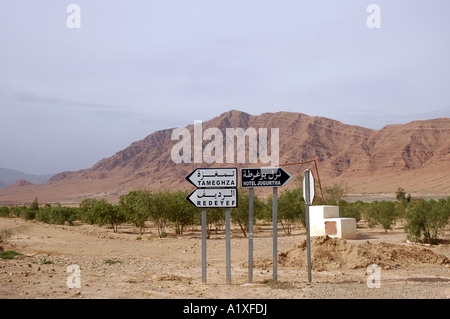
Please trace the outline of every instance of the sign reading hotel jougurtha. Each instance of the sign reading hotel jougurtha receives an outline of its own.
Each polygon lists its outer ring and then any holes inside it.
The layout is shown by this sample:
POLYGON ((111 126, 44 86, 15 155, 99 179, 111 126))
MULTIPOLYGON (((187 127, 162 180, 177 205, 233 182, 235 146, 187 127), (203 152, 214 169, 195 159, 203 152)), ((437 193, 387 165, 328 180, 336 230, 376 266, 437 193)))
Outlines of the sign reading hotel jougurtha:
POLYGON ((260 168, 241 168, 241 186, 249 188, 258 187, 281 187, 289 181, 293 177, 286 171, 280 167, 264 167, 260 168))
POLYGON ((215 188, 224 187, 237 188, 237 168, 197 168, 185 178, 196 187, 199 188, 215 188))
POLYGON ((234 188, 207 188, 203 189, 197 189, 186 198, 193 204, 197 207, 202 208, 233 208, 237 207, 238 203, 237 196, 237 190, 234 188))

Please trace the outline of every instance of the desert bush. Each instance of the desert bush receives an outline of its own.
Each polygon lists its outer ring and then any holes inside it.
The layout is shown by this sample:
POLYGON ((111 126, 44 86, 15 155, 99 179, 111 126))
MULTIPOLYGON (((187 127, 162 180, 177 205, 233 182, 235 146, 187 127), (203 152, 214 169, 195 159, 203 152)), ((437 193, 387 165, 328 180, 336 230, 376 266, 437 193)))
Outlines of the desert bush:
POLYGON ((383 200, 385 201, 376 201, 371 203, 367 205, 364 211, 364 216, 367 222, 369 227, 372 228, 377 225, 381 225, 385 231, 392 228, 397 218, 397 214, 395 208, 394 202, 383 200))
POLYGON ((157 226, 159 237, 163 237, 166 232, 165 230, 170 218, 174 216, 174 212, 178 211, 177 203, 174 199, 174 195, 170 191, 166 190, 151 194, 150 200, 150 220, 154 222, 157 226))
POLYGON ((17 256, 23 255, 24 254, 14 251, 1 251, 0 254, 0 259, 13 259, 17 256))
POLYGON ((176 234, 182 234, 185 228, 188 226, 196 224, 197 220, 201 224, 200 217, 201 209, 197 208, 186 200, 186 198, 190 193, 187 191, 177 191, 171 194, 173 204, 169 214, 169 220, 174 226, 176 234))
POLYGON ((1 206, 0 209, 0 217, 10 217, 10 209, 6 206, 1 206))
POLYGON ((330 205, 338 205, 339 203, 346 195, 350 190, 350 189, 347 184, 341 182, 341 183, 337 184, 334 184, 331 186, 324 187, 324 194, 325 204, 330 205))
POLYGON ((411 195, 411 194, 406 195, 406 193, 404 189, 400 187, 399 187, 396 192, 396 197, 397 201, 401 202, 404 201, 410 202, 412 198, 411 195))
POLYGON ((449 222, 450 214, 450 199, 440 199, 440 201, 419 199, 415 201, 412 207, 406 211, 405 217, 407 222, 405 226, 405 231, 407 234, 407 240, 416 241, 434 244, 438 243, 438 238, 441 232, 443 232, 446 226, 449 222))
POLYGON ((32 220, 36 219, 36 217, 39 211, 39 205, 38 200, 36 197, 33 202, 31 204, 29 208, 25 209, 22 213, 21 217, 25 219, 26 220, 32 220))
POLYGON ((102 226, 106 224, 110 224, 112 229, 115 234, 118 230, 118 225, 126 221, 126 216, 123 210, 119 209, 119 206, 111 204, 104 199, 100 199, 95 201, 93 205, 90 209, 91 214, 91 218, 94 220, 96 225, 102 226))
POLYGON ((22 217, 26 220, 32 220, 36 219, 37 212, 29 208, 25 210, 24 209, 24 213, 23 211, 21 218, 22 217))
POLYGON ((67 207, 59 205, 53 207, 49 205, 45 205, 47 206, 40 208, 36 218, 38 221, 51 224, 63 225, 67 222, 70 226, 77 219, 78 215, 78 209, 73 207, 67 207))
POLYGON ((290 235, 292 230, 293 223, 300 222, 304 226, 306 226, 305 208, 305 204, 304 200, 302 196, 302 188, 296 188, 292 190, 284 190, 278 198, 278 212, 277 216, 280 223, 286 235, 290 235))
POLYGON ((29 210, 32 210, 36 212, 39 211, 39 204, 37 196, 32 203, 29 208, 31 209, 29 210))
POLYGON ((78 216, 81 221, 92 225, 96 223, 96 216, 93 210, 93 208, 97 202, 99 200, 92 198, 87 198, 83 200, 82 200, 79 205, 79 216, 78 216))
POLYGON ((119 200, 119 209, 129 222, 133 223, 137 227, 139 227, 140 236, 144 234, 146 225, 145 223, 150 217, 152 206, 152 195, 149 191, 143 190, 134 190, 136 191, 131 191, 126 195, 122 195, 119 200))
POLYGON ((344 200, 341 199, 339 202, 339 216, 345 218, 354 218, 357 223, 360 219, 361 221, 362 213, 366 206, 366 204, 360 200, 353 202, 348 202, 344 200))
POLYGON ((11 208, 10 212, 11 212, 13 216, 18 217, 24 218, 23 217, 25 213, 28 208, 25 206, 15 206, 11 208))

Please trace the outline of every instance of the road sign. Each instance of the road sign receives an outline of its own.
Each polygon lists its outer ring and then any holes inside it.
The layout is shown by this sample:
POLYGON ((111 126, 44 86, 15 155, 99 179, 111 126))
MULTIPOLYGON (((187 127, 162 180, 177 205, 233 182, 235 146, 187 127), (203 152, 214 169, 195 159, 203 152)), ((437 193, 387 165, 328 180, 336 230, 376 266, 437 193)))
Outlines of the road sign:
POLYGON ((315 182, 314 177, 311 170, 305 170, 305 175, 303 179, 303 196, 306 203, 311 204, 313 203, 315 195, 315 182), (308 195, 306 191, 308 185, 306 185, 306 174, 310 175, 309 176, 309 193, 308 195))
POLYGON ((195 206, 202 209, 202 282, 206 283, 206 222, 206 208, 225 208, 226 240, 226 274, 227 284, 231 284, 231 255, 230 251, 231 247, 230 214, 230 208, 234 208, 238 206, 237 184, 237 168, 198 168, 185 178, 197 188, 186 198, 195 206))
POLYGON ((265 167, 261 168, 241 168, 241 186, 245 188, 246 187, 280 187, 287 183, 292 177, 287 171, 280 167, 265 167))
POLYGON ((197 207, 202 208, 218 208, 216 207, 225 208, 232 208, 237 207, 238 202, 237 199, 237 190, 233 188, 218 188, 214 189, 197 189, 186 198, 193 204, 197 207))
POLYGON ((197 168, 185 178, 196 187, 199 188, 237 188, 237 168, 197 168))

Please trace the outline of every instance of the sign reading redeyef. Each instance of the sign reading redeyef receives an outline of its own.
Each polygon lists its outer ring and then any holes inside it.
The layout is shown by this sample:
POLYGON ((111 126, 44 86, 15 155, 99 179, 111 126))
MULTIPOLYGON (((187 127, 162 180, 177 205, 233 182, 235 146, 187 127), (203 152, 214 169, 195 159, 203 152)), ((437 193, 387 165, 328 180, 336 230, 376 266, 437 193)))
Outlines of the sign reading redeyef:
POLYGON ((236 189, 232 188, 224 188, 218 189, 197 189, 186 198, 197 207, 202 208, 216 208, 220 207, 231 208, 237 207, 237 193, 236 189))
POLYGON ((219 187, 226 188, 224 187, 237 188, 237 168, 198 168, 185 178, 196 187, 199 188, 215 188, 219 187))

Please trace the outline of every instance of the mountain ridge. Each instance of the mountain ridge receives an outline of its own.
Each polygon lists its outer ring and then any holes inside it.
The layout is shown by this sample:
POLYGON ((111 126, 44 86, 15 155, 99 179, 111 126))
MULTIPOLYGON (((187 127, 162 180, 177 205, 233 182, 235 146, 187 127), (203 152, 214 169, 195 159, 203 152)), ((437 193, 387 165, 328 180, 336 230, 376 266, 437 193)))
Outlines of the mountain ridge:
MULTIPOLYGON (((279 165, 316 160, 322 184, 327 185, 343 182, 349 185, 352 193, 392 193, 399 187, 405 188, 407 192, 422 194, 450 194, 450 182, 443 178, 442 172, 450 171, 450 118, 444 118, 414 121, 404 124, 389 124, 378 130, 343 123, 329 118, 284 111, 254 115, 236 110, 230 110, 202 123, 202 129, 217 128, 222 131, 225 138, 225 128, 268 128, 268 147, 270 147, 270 128, 279 128, 279 165)), ((19 188, 0 190, 0 202, 27 201, 36 197, 51 201, 67 201, 78 202, 87 197, 102 197, 113 200, 133 189, 143 188, 153 190, 166 188, 175 189, 189 189, 190 185, 184 178, 194 169, 200 167, 234 166, 238 167, 257 166, 268 166, 267 164, 231 163, 200 164, 188 163, 175 164, 171 158, 171 149, 179 140, 171 140, 172 128, 157 131, 106 158, 100 160, 90 168, 72 172, 62 172, 55 175, 45 184, 24 186, 19 188)), ((289 166, 288 171, 292 174, 301 174, 307 166, 289 166)), ((194 124, 186 126, 193 138, 194 124)), ((203 140, 203 147, 210 142, 203 140)), ((248 142, 245 153, 248 154, 248 142)), ((223 143, 225 155, 225 141, 223 143)))

